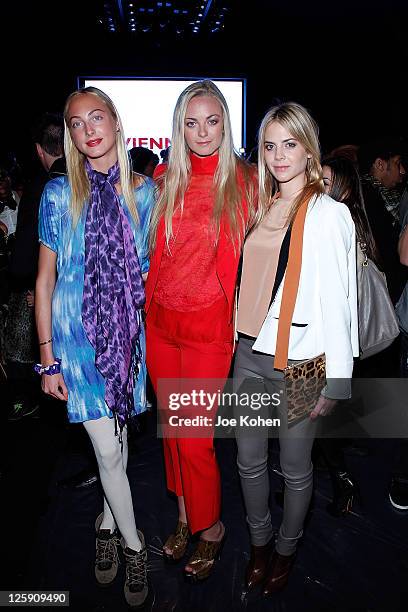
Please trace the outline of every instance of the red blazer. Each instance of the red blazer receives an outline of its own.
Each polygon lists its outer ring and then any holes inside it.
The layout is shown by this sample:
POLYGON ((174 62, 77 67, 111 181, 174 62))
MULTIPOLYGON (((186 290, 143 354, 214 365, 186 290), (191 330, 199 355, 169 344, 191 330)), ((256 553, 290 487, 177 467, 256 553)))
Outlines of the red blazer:
MULTIPOLYGON (((234 310, 236 280, 245 231, 242 227, 241 236, 241 248, 236 248, 234 254, 234 247, 228 234, 228 231, 226 227, 225 220, 222 220, 216 252, 216 273, 229 305, 229 321, 232 321, 234 310)), ((155 248, 150 260, 150 268, 145 288, 146 292, 146 303, 145 308, 147 313, 151 303, 155 287, 157 282, 161 259, 165 245, 165 234, 164 219, 162 218, 158 226, 156 244, 155 248)), ((249 210, 248 203, 245 197, 243 199, 243 209, 245 228, 248 220, 249 210)), ((155 169, 154 177, 160 176, 165 171, 166 165, 162 164, 155 169)))

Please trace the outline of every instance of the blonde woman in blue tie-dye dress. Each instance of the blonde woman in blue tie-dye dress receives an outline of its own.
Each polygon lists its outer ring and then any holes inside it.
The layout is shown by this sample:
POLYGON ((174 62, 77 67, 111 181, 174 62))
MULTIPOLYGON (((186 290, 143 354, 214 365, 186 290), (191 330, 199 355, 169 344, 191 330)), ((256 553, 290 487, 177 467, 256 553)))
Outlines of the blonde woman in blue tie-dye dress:
POLYGON ((104 509, 96 522, 96 551, 95 574, 98 582, 105 585, 114 581, 118 566, 119 529, 126 563, 125 598, 131 606, 141 605, 147 596, 146 550, 143 535, 136 527, 130 488, 126 473, 127 457, 126 423, 130 417, 146 409, 145 384, 145 339, 142 315, 144 303, 144 279, 148 270, 148 229, 153 199, 153 182, 130 171, 121 121, 112 101, 98 89, 86 88, 70 94, 65 107, 65 151, 69 178, 60 177, 47 184, 41 201, 39 233, 41 242, 36 295, 36 314, 41 360, 36 368, 42 376, 42 390, 56 398, 67 401, 68 414, 70 422, 83 422, 94 447, 104 491, 104 509))

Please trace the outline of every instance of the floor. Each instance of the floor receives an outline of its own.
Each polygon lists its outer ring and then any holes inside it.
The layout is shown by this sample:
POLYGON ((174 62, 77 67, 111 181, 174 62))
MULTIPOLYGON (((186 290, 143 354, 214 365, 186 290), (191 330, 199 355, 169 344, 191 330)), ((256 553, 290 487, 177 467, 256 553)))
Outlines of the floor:
MULTIPOLYGON (((222 474, 223 492, 222 518, 227 528, 227 537, 221 558, 212 576, 203 584, 191 585, 184 582, 181 565, 169 566, 162 560, 161 546, 177 520, 175 502, 166 492, 160 439, 156 437, 155 413, 142 416, 139 430, 131 438, 128 471, 138 526, 143 530, 149 548, 149 574, 150 592, 144 610, 186 612, 246 611, 315 612, 400 612, 407 610, 408 590, 408 514, 394 510, 388 500, 387 488, 393 455, 393 442, 389 440, 364 441, 367 457, 349 453, 346 459, 360 486, 361 500, 346 518, 332 518, 325 509, 332 493, 327 470, 316 468, 314 494, 304 536, 288 586, 282 593, 265 601, 258 593, 246 594, 243 588, 243 577, 249 549, 249 540, 235 461, 236 449, 234 440, 217 440, 217 454, 222 474)), ((81 425, 69 425, 66 421, 63 405, 44 398, 38 419, 27 417, 18 422, 7 423, 4 409, 1 413, 0 465, 2 569, 0 573, 0 590, 62 590, 70 592, 70 609, 92 612, 128 610, 123 595, 123 563, 113 587, 102 589, 96 584, 94 576, 94 522, 102 507, 101 492, 98 483, 86 489, 63 488, 58 482, 92 465, 89 444, 81 425)), ((270 463, 272 516, 278 528, 282 510, 275 501, 275 491, 281 490, 276 442, 271 442, 270 463)))

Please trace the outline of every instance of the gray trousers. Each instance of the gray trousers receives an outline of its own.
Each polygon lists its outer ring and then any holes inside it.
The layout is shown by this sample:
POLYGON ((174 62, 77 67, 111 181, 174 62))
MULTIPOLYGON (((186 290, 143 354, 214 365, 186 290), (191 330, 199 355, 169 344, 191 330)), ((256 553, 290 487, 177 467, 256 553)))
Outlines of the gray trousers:
MULTIPOLYGON (((303 524, 311 499, 313 483, 313 468, 311 460, 311 453, 317 425, 315 421, 307 418, 294 425, 287 427, 286 408, 283 401, 276 409, 281 422, 279 430, 280 462, 285 484, 283 520, 279 531, 276 548, 281 555, 289 555, 295 552, 298 540, 302 535, 303 524)), ((241 430, 237 436, 238 454, 237 460, 252 544, 257 546, 264 545, 271 539, 273 532, 269 507, 269 494, 270 490, 268 470, 268 435, 266 430, 258 430, 255 435, 245 436, 241 430)), ((254 340, 241 336, 237 350, 234 369, 234 390, 243 389, 241 383, 243 379, 251 379, 250 389, 254 391, 254 386, 259 385, 259 392, 276 393, 278 381, 283 381, 283 373, 273 369, 273 356, 251 351, 254 340)))

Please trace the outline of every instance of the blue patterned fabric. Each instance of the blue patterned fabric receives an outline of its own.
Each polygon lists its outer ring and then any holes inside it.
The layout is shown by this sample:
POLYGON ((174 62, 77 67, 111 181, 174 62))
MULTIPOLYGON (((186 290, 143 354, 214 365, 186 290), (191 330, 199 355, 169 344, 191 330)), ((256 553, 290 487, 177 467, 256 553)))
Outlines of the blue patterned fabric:
MULTIPOLYGON (((41 243, 56 252, 58 276, 52 300, 52 330, 54 355, 62 359, 61 370, 68 389, 68 415, 70 422, 81 422, 106 416, 114 416, 105 403, 105 380, 95 367, 95 352, 86 335, 81 318, 85 262, 85 234, 86 205, 77 224, 74 229, 69 208, 70 188, 66 177, 59 177, 46 184, 40 204, 39 229, 39 238, 41 243)), ((148 249, 148 233, 151 211, 154 201, 154 182, 146 178, 144 183, 135 190, 135 194, 140 221, 140 226, 135 225, 122 196, 120 200, 132 228, 142 274, 149 270, 148 249)), ((143 323, 139 321, 141 328, 140 340, 142 356, 138 378, 134 390, 134 414, 138 414, 146 410, 145 381, 146 376, 145 353, 145 335, 143 323)))

